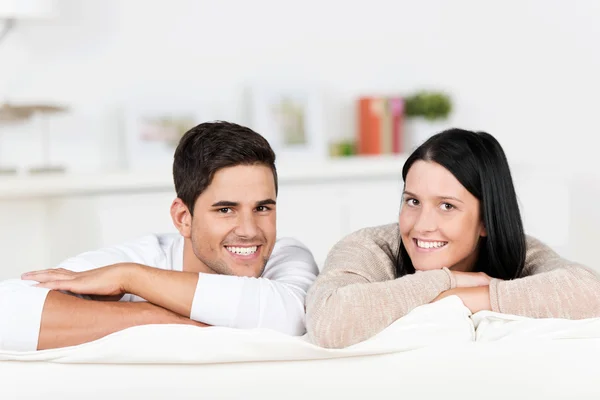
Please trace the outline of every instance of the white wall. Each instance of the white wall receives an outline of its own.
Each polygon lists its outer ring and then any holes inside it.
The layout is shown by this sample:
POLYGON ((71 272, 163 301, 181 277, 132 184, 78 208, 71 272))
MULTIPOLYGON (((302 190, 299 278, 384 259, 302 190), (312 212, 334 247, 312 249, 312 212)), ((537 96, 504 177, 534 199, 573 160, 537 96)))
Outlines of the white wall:
MULTIPOLYGON (((495 135, 503 145, 511 163, 541 166, 559 162, 568 173, 583 171, 591 176, 571 193, 571 242, 578 243, 578 257, 589 263, 595 260, 592 251, 600 220, 591 196, 598 192, 600 161, 591 140, 600 133, 600 121, 597 115, 600 62, 600 2, 593 0, 550 1, 546 0, 497 1, 457 0, 392 1, 374 0, 367 2, 308 0, 297 2, 269 0, 230 0, 210 1, 176 0, 57 0, 61 17, 47 22, 22 22, 0 47, 0 98, 15 100, 54 100, 72 106, 73 115, 56 119, 52 126, 55 157, 79 171, 116 168, 118 161, 115 133, 119 125, 114 113, 122 105, 158 101, 197 104, 207 119, 220 118, 243 122, 241 97, 244 86, 255 81, 322 84, 326 90, 329 107, 328 128, 324 134, 331 138, 354 135, 353 98, 363 93, 405 92, 420 88, 447 89, 455 100, 455 111, 448 125, 486 130, 495 135)), ((32 127, 0 128, 0 159, 23 165, 40 159, 32 127)), ((547 229, 555 229, 549 214, 547 229)), ((553 203, 552 193, 548 193, 548 203, 553 203)))
POLYGON ((327 88, 331 105, 328 135, 335 137, 353 135, 353 96, 368 92, 404 92, 423 87, 446 89, 452 93, 457 107, 450 124, 487 130, 498 137, 513 162, 527 160, 552 162, 558 157, 570 167, 598 167, 594 148, 586 145, 592 135, 600 133, 600 124, 596 113, 600 63, 598 44, 600 40, 600 3, 594 0, 555 1, 537 0, 511 1, 443 0, 407 1, 377 0, 359 2, 308 0, 301 2, 266 0, 195 1, 191 0, 56 0, 62 17, 48 22, 25 22, 0 46, 0 95, 15 99, 50 98, 67 104, 84 117, 69 138, 82 148, 78 162, 91 168, 104 163, 92 145, 84 146, 84 137, 102 135, 97 119, 122 102, 148 101, 153 96, 177 96, 201 107, 209 118, 241 118, 239 105, 242 86, 253 80, 279 80, 322 83, 327 88))
MULTIPOLYGON (((155 188, 150 191, 136 186, 133 179, 130 189, 137 192, 125 193, 113 190, 92 191, 86 195, 66 190, 61 196, 40 197, 23 202, 17 197, 0 199, 0 241, 1 248, 9 250, 1 253, 0 280, 16 276, 28 270, 54 266, 70 256, 89 250, 118 244, 151 232, 175 232, 167 209, 174 197, 171 184, 155 188)), ((331 247, 342 237, 363 227, 381 225, 397 221, 401 195, 401 169, 404 159, 393 160, 386 164, 372 161, 370 174, 368 162, 345 166, 354 170, 354 174, 331 175, 332 170, 341 170, 341 164, 330 163, 312 171, 328 170, 327 175, 317 175, 298 170, 280 168, 280 190, 277 209, 279 237, 295 237, 309 247, 321 268, 331 247), (290 176, 299 176, 300 171, 306 173, 302 180, 290 179, 290 176), (374 165, 378 172, 372 173, 374 165)), ((515 168, 513 174, 526 231, 541 240, 564 256, 582 261, 579 255, 591 254, 586 246, 572 235, 569 185, 560 172, 530 167, 515 168)), ((585 232, 589 239, 593 233, 593 226, 588 226, 585 232)), ((600 271, 600 264, 588 263, 593 267, 600 271)))

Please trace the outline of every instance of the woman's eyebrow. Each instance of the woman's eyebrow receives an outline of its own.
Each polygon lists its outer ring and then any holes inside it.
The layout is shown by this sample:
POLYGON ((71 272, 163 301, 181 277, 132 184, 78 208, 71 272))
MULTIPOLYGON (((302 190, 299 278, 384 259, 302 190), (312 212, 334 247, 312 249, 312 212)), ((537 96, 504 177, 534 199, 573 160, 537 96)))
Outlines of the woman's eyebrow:
MULTIPOLYGON (((434 197, 440 200, 453 200, 464 204, 465 203, 461 200, 453 196, 441 195, 434 197)), ((407 195, 413 197, 418 197, 416 198, 420 197, 409 191, 405 191, 404 190, 403 195, 407 195)))

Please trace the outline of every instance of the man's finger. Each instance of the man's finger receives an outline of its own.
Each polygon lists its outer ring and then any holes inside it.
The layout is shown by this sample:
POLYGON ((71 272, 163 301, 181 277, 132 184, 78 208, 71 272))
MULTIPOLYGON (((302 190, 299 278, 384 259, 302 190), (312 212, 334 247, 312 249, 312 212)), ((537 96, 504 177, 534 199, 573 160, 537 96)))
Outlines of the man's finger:
POLYGON ((69 281, 63 280, 62 280, 57 281, 52 281, 42 282, 33 286, 41 288, 46 288, 52 290, 54 290, 73 291, 71 285, 70 287, 69 281))
POLYGON ((30 271, 25 273, 21 275, 23 277, 37 275, 42 273, 46 273, 50 270, 45 269, 47 270, 42 270, 30 271))
POLYGON ((39 274, 23 276, 22 279, 27 279, 34 280, 39 282, 60 281, 64 281, 73 280, 75 276, 71 275, 60 274, 48 272, 46 273, 39 273, 39 274))
POLYGON ((61 268, 57 268, 59 269, 48 269, 32 271, 27 272, 21 275, 22 279, 24 277, 36 276, 42 274, 59 274, 72 275, 76 274, 72 271, 61 268))

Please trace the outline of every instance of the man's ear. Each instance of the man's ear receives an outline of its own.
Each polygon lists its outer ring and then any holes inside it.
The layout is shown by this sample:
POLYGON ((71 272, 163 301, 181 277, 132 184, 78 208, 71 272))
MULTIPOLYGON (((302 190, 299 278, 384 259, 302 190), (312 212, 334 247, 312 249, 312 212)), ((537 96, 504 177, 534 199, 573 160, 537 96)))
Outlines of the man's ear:
POLYGON ((173 202, 170 209, 172 220, 176 228, 184 238, 191 238, 192 224, 192 215, 190 211, 180 198, 176 198, 173 202))

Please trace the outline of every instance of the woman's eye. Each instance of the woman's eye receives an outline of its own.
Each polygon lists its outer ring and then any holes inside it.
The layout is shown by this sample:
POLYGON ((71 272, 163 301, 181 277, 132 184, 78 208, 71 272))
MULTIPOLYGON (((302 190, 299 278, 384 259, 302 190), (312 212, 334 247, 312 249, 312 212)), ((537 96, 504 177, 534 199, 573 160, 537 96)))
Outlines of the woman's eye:
POLYGON ((452 204, 447 203, 443 203, 442 205, 442 209, 446 211, 449 211, 455 208, 454 207, 452 204))
POLYGON ((410 206, 418 206, 419 202, 419 201, 413 198, 408 198, 410 199, 406 199, 406 204, 408 204, 410 206))

